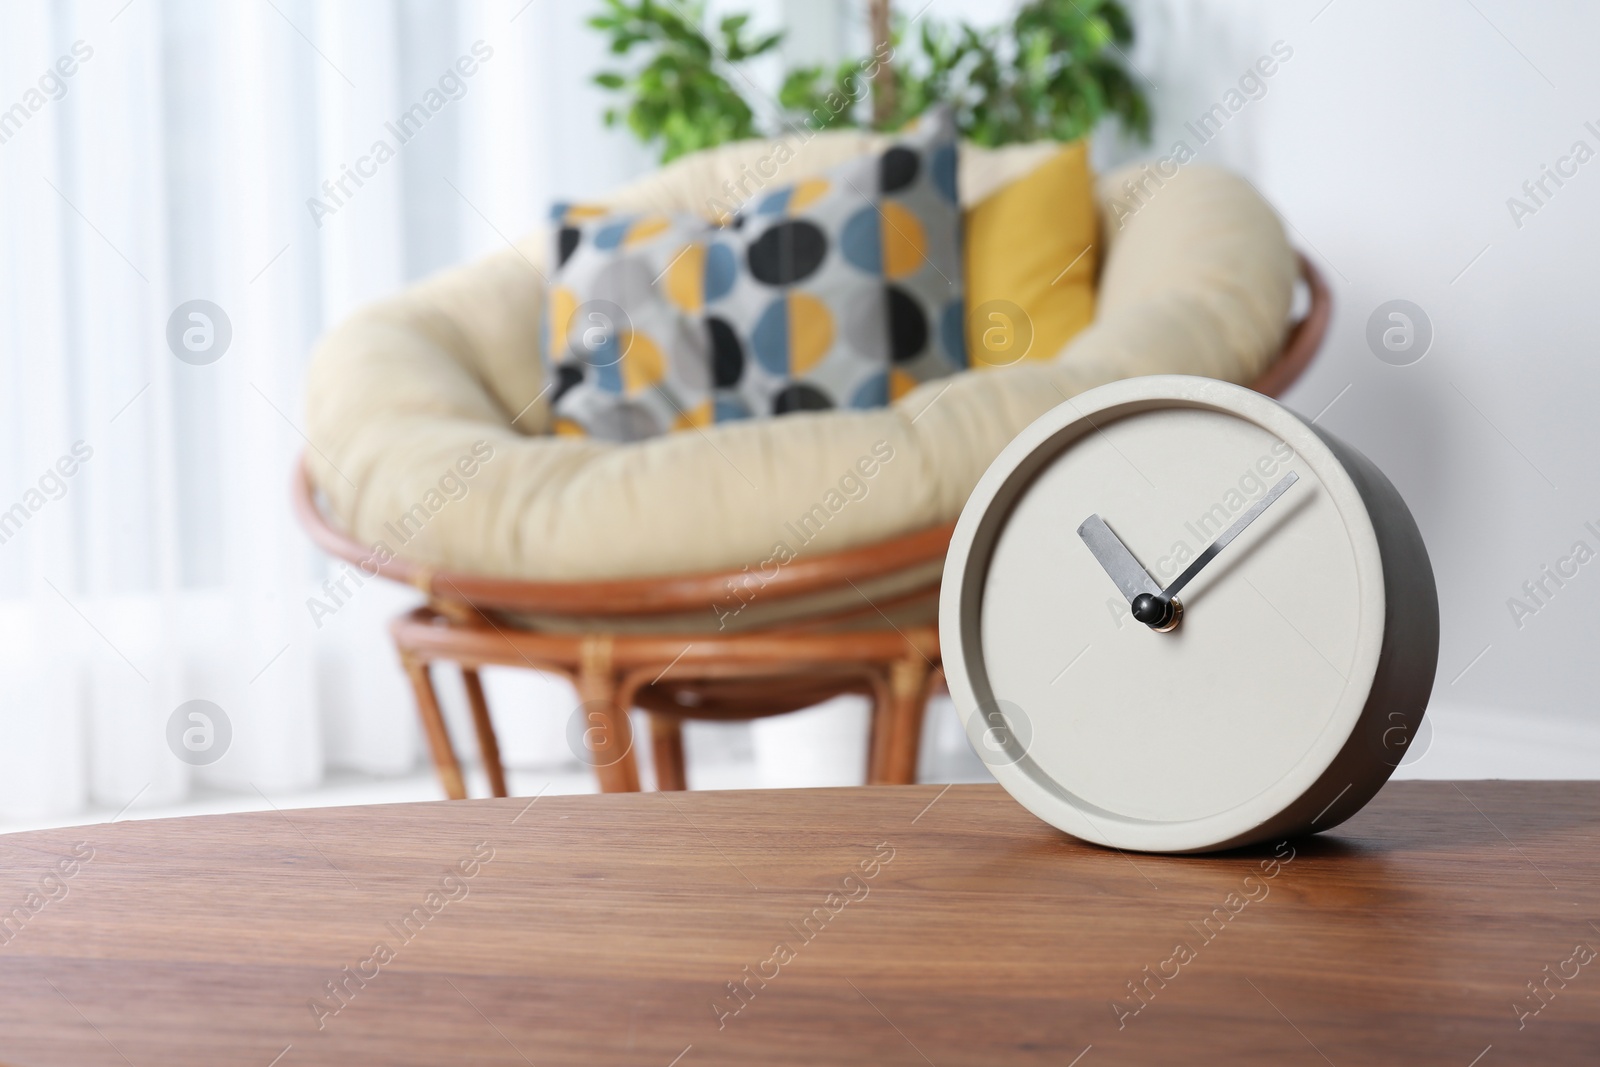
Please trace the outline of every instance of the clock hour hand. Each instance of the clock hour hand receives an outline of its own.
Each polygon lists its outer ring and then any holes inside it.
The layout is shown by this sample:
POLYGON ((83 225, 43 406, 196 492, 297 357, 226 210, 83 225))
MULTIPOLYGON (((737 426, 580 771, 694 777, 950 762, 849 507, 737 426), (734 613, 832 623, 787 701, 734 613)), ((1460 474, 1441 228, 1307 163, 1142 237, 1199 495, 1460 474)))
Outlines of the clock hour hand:
POLYGON ((1289 488, 1298 480, 1298 475, 1291 471, 1277 483, 1258 501, 1248 509, 1209 546, 1164 590, 1159 594, 1161 598, 1169 601, 1183 588, 1234 539, 1256 519, 1289 488))
POLYGON ((1161 596, 1161 588, 1098 514, 1093 514, 1081 524, 1077 532, 1096 559, 1130 603, 1142 595, 1161 596))

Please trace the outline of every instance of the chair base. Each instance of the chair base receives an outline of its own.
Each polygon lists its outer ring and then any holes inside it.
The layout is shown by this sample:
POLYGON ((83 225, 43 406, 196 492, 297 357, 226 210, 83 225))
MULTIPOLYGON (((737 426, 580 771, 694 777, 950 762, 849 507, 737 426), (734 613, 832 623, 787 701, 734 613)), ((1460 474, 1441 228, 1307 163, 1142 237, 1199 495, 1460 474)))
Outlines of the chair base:
POLYGON ((567 727, 574 754, 594 768, 602 792, 638 791, 641 786, 628 710, 638 706, 649 716, 651 745, 659 790, 686 789, 681 726, 684 720, 745 720, 790 712, 848 692, 867 695, 874 703, 866 778, 869 785, 914 783, 926 703, 940 672, 937 630, 931 626, 838 633, 787 630, 727 636, 560 635, 511 629, 476 611, 438 610, 441 605, 416 609, 393 620, 390 631, 415 692, 419 714, 441 784, 451 800, 467 797, 465 780, 441 712, 431 673, 433 663, 450 661, 460 667, 479 747, 493 796, 507 796, 503 764, 478 669, 486 665, 520 667, 561 674, 571 680, 580 698, 567 727))

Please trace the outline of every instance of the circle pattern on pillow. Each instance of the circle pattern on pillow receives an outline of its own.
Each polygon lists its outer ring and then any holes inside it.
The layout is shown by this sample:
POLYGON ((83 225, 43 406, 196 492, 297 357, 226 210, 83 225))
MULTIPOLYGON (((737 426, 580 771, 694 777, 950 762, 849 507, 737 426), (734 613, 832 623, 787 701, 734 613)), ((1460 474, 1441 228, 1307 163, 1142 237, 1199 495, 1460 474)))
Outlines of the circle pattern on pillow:
POLYGON ((832 313, 821 300, 802 292, 796 292, 774 299, 762 313, 751 336, 752 350, 760 366, 774 377, 803 377, 816 367, 832 348, 835 333, 832 313))
POLYGON ((744 367, 744 346, 731 325, 725 320, 711 316, 707 320, 712 352, 712 376, 714 388, 725 389, 736 387, 742 378, 744 367))
POLYGON ((814 386, 803 382, 798 382, 787 386, 778 393, 773 402, 773 414, 778 415, 802 411, 821 411, 835 407, 830 397, 814 386))
POLYGON ((870 276, 882 273, 883 250, 881 217, 876 206, 869 205, 858 210, 847 220, 841 232, 840 251, 848 262, 870 276))
POLYGON ((885 152, 880 161, 879 174, 880 178, 879 187, 881 193, 895 193, 907 188, 914 182, 921 167, 921 157, 917 151, 903 146, 895 146, 885 152))
POLYGON ((961 216, 955 188, 956 137, 948 112, 930 112, 914 131, 880 155, 848 160, 816 178, 758 197, 744 222, 746 270, 730 280, 721 266, 713 286, 709 262, 705 301, 717 353, 731 352, 727 331, 744 340, 742 351, 749 359, 735 385, 716 378, 717 395, 736 393, 748 411, 770 414, 882 405, 907 387, 966 368, 966 353, 960 337, 937 328, 949 305, 961 306, 961 216))
POLYGON ((666 296, 681 310, 690 314, 698 314, 703 308, 706 283, 706 247, 699 243, 692 243, 681 248, 671 261, 664 275, 666 296))
POLYGON ((727 294, 732 288, 736 280, 738 271, 738 256, 728 244, 718 242, 710 245, 707 251, 704 266, 703 299, 707 301, 718 300, 727 294))
POLYGON ((913 276, 925 264, 927 240, 920 221, 915 214, 903 205, 890 200, 880 208, 883 225, 883 271, 888 278, 897 280, 913 276))
POLYGON ((665 216, 653 216, 634 221, 627 229, 624 244, 630 247, 641 245, 670 230, 672 226, 672 220, 665 216))
POLYGON ((801 220, 784 220, 770 227, 749 246, 747 253, 748 269, 758 281, 771 286, 789 285, 812 276, 822 264, 828 252, 828 241, 822 230, 812 222, 801 220))
POLYGON ((715 417, 705 324, 700 320, 713 257, 704 223, 662 215, 635 217, 595 216, 572 208, 559 217, 558 251, 564 255, 550 288, 546 308, 546 349, 551 363, 557 432, 622 442, 663 434, 673 429, 709 425, 715 417))
POLYGON ((961 219, 956 186, 956 138, 949 112, 936 108, 883 154, 850 159, 817 176, 760 194, 715 226, 687 216, 599 216, 588 208, 562 207, 555 210, 557 271, 549 290, 546 322, 558 431, 621 440, 751 417, 881 406, 923 382, 964 369, 968 360, 962 328, 961 219), (589 305, 603 300, 622 314, 595 317, 589 305))
POLYGON ((889 286, 887 290, 889 310, 890 354, 891 361, 896 364, 908 363, 922 355, 926 349, 929 331, 926 317, 922 308, 914 297, 898 286, 889 286))

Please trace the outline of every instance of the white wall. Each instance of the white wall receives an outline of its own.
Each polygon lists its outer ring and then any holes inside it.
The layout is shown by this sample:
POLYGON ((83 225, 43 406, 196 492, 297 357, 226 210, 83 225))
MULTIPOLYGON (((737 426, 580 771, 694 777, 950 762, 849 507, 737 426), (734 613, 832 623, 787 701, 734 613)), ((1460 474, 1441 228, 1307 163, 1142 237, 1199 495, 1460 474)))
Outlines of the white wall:
MULTIPOLYGON (((1130 57, 1145 77, 1158 120, 1151 145, 1097 144, 1100 163, 1165 154, 1177 137, 1199 146, 1182 124, 1212 105, 1278 40, 1294 50, 1258 100, 1241 109, 1198 157, 1245 174, 1281 212, 1294 243, 1318 263, 1334 289, 1335 317, 1325 348, 1286 403, 1319 422, 1376 461, 1411 503, 1432 556, 1443 616, 1441 657, 1431 710, 1433 745, 1406 773, 1421 776, 1600 776, 1600 722, 1595 651, 1600 642, 1600 558, 1586 565, 1519 626, 1507 602, 1581 540, 1600 550, 1600 485, 1595 463, 1600 374, 1594 341, 1595 238, 1600 232, 1600 154, 1518 227, 1506 201, 1581 140, 1600 153, 1600 75, 1586 51, 1600 35, 1600 9, 1574 2, 1315 0, 1283 4, 1254 0, 1134 0, 1140 38, 1130 57), (1390 366, 1375 357, 1365 338, 1367 318, 1380 304, 1399 297, 1421 305, 1435 329, 1431 350, 1413 366, 1390 366)), ((973 6, 939 1, 933 11, 973 6)))
MULTIPOLYGON (((1593 238, 1600 233, 1600 132, 1600 76, 1583 50, 1600 36, 1600 10, 1573 1, 1524 6, 1505 0, 1415 0, 1399 6, 1374 0, 1130 0, 1140 37, 1129 55, 1151 98, 1157 121, 1149 146, 1097 137, 1099 166, 1164 155, 1180 137, 1199 150, 1199 159, 1248 176, 1282 214, 1294 244, 1317 262, 1334 290, 1335 317, 1321 356, 1285 401, 1351 443, 1377 462, 1407 498, 1428 543, 1440 592, 1443 643, 1427 738, 1401 776, 1600 777, 1600 703, 1592 651, 1600 644, 1600 555, 1517 625, 1507 604, 1523 587, 1583 540, 1600 554, 1600 494, 1593 454, 1600 438, 1590 406, 1600 399, 1600 365, 1590 341, 1593 238), (1421 305, 1435 335, 1426 357, 1407 367, 1380 362, 1366 343, 1367 319, 1379 305, 1398 298, 1421 305), (1185 128, 1279 40, 1294 53, 1204 147, 1185 128), (1506 202, 1581 139, 1598 154, 1518 227, 1506 202)), ((814 62, 866 47, 862 0, 723 0, 718 10, 746 7, 768 26, 781 15, 791 28, 788 62, 814 62)), ((977 21, 1007 18, 1016 0, 901 0, 905 15, 977 21)))

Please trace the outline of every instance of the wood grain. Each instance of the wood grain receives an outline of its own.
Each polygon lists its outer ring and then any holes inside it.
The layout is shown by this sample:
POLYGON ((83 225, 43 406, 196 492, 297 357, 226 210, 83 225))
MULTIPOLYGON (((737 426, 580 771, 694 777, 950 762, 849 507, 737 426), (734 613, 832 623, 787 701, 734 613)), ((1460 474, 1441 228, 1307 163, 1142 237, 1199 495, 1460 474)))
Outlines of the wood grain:
POLYGON ((1594 1064, 1600 1051, 1600 959, 1534 1001, 1525 984, 1573 967, 1574 946, 1600 947, 1600 783, 1393 783, 1358 817, 1318 839, 1206 858, 1131 856, 1079 844, 1035 820, 994 786, 612 795, 306 810, 93 826, 0 837, 0 917, 35 891, 56 896, 0 937, 0 1061, 18 1065, 198 1065, 417 1064, 986 1064, 1441 1064, 1594 1064), (383 942, 395 957, 320 1020, 309 1004, 383 942), (729 1001, 726 983, 741 981, 759 970, 744 1001, 729 1001), (76 847, 93 856, 43 882, 76 847), (394 926, 420 907, 408 940, 394 926), (1193 958, 1172 964, 1179 943, 1193 958))

